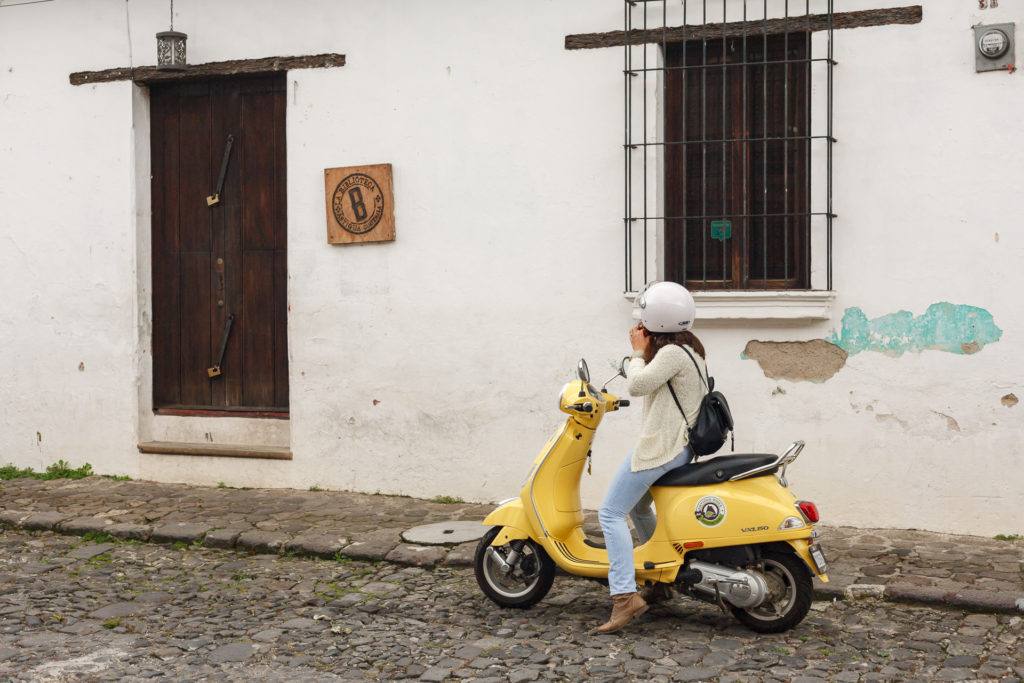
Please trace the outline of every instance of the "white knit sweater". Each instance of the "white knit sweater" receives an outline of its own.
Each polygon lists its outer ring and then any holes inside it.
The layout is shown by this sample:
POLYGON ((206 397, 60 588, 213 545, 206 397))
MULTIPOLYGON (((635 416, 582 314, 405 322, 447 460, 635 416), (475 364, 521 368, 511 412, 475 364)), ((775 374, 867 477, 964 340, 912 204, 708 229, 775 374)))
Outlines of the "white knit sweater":
POLYGON ((660 466, 672 460, 688 443, 687 426, 666 385, 670 380, 691 426, 695 423, 701 401, 707 392, 701 377, 707 373, 705 361, 691 348, 687 347, 701 369, 700 377, 688 354, 679 346, 670 344, 659 349, 650 364, 646 364, 640 352, 635 353, 627 368, 628 391, 631 396, 644 397, 642 431, 631 460, 631 470, 635 472, 660 466))

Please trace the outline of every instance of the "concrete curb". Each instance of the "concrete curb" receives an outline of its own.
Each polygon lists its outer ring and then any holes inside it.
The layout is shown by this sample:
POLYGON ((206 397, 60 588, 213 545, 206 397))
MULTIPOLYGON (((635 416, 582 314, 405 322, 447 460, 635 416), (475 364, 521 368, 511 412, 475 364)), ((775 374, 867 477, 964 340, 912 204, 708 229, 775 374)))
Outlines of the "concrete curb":
MULTIPOLYGON (((319 535, 306 532, 293 539, 283 534, 253 531, 249 534, 208 524, 159 525, 115 524, 105 518, 76 518, 52 512, 34 513, 0 509, 0 527, 28 531, 47 531, 76 536, 104 533, 119 539, 158 543, 183 543, 261 554, 286 554, 320 559, 329 558, 365 561, 386 561, 396 564, 429 568, 437 566, 471 566, 475 541, 448 548, 402 543, 397 532, 393 540, 353 541, 328 534, 319 535)), ((936 588, 896 584, 847 584, 837 581, 833 583, 815 585, 814 598, 819 601, 875 599, 894 603, 963 610, 971 613, 1024 614, 1024 596, 979 590, 948 591, 936 588)))
POLYGON ((364 535, 362 540, 352 540, 333 534, 314 534, 307 531, 293 538, 286 534, 248 529, 230 529, 210 524, 139 525, 135 524, 115 524, 104 518, 76 518, 52 512, 40 513, 0 510, 0 527, 25 531, 51 531, 65 535, 82 536, 89 534, 106 534, 122 540, 131 540, 165 545, 177 543, 258 554, 291 555, 323 559, 346 559, 362 561, 386 561, 396 564, 428 568, 436 566, 471 566, 476 542, 450 546, 424 546, 401 542, 398 531, 384 539, 374 532, 364 535))
POLYGON ((990 591, 966 589, 959 591, 949 591, 937 588, 916 586, 905 584, 853 584, 845 585, 820 584, 815 586, 814 595, 815 600, 836 600, 853 601, 865 599, 875 599, 893 603, 954 609, 975 613, 1009 614, 1013 615, 1024 614, 1024 595, 1007 594, 990 591))
POLYGON ((1024 614, 1024 595, 1017 595, 987 591, 967 589, 955 592, 934 588, 895 584, 885 587, 885 599, 892 602, 912 604, 937 605, 973 612, 1003 614, 1024 614))

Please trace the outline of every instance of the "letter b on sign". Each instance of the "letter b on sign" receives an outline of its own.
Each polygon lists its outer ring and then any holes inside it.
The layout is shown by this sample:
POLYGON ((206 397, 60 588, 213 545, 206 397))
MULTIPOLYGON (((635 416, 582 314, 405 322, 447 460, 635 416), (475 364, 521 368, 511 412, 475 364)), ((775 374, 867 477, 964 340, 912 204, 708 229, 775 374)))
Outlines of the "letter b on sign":
POLYGON ((361 189, 358 187, 354 187, 349 190, 349 196, 353 213, 357 221, 364 221, 367 217, 367 212, 361 189))

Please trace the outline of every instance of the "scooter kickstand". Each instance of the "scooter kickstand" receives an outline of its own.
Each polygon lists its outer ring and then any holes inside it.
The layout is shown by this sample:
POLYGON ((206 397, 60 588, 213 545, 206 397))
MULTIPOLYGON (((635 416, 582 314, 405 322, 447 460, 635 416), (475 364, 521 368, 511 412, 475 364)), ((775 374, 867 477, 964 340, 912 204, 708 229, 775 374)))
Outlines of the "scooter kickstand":
POLYGON ((727 609, 721 596, 719 583, 715 581, 715 592, 716 602, 723 612, 724 613, 728 614, 728 609, 727 609))

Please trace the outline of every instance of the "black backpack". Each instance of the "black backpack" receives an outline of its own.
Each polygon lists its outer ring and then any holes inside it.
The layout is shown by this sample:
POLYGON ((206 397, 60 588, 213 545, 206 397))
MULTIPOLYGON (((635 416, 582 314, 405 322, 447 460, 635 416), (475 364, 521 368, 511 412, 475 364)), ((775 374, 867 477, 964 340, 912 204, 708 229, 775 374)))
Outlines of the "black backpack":
MULTIPOLYGON (((726 399, 722 393, 714 390, 715 382, 713 377, 704 378, 697 363, 687 348, 681 347, 691 359, 702 382, 708 390, 701 402, 696 421, 692 428, 688 426, 689 446, 695 458, 717 452, 724 444, 727 438, 732 434, 734 450, 733 418, 726 399)), ((669 379, 667 383, 668 388, 687 425, 689 422, 669 379)))

